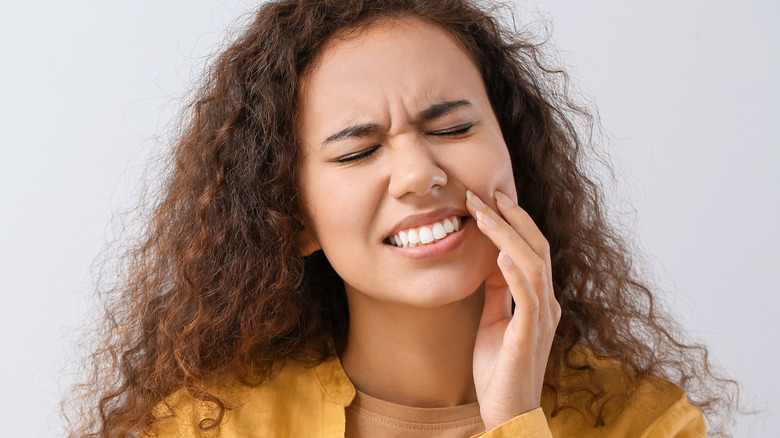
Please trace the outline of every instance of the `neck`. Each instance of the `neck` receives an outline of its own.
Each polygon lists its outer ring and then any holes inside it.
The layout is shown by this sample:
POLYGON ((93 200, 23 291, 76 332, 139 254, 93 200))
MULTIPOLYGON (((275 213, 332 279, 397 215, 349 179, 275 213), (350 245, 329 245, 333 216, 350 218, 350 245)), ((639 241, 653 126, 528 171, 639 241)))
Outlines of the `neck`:
POLYGON ((408 406, 421 407, 443 407, 460 405, 476 401, 472 370, 473 350, 484 298, 482 288, 463 300, 434 308, 418 308, 392 303, 377 301, 358 292, 348 290, 350 326, 346 345, 341 355, 343 367, 357 389, 369 395, 387 401, 408 406))

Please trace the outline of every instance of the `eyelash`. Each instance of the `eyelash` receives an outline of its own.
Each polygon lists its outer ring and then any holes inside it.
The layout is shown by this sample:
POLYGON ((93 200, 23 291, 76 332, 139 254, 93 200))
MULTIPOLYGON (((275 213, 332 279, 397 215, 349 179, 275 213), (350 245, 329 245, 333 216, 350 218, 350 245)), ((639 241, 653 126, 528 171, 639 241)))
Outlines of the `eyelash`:
MULTIPOLYGON (((379 144, 363 151, 336 159, 336 162, 340 164, 348 164, 358 162, 368 158, 382 145, 379 144)), ((469 124, 462 125, 451 130, 437 131, 429 133, 429 135, 440 136, 455 136, 462 135, 468 132, 477 123, 467 123, 469 124)))
POLYGON ((340 164, 348 164, 363 160, 371 156, 381 145, 379 144, 363 151, 353 154, 342 157, 337 159, 336 162, 340 164))
POLYGON ((453 128, 450 130, 431 132, 430 135, 441 136, 455 136, 464 134, 468 132, 476 123, 469 123, 453 128))

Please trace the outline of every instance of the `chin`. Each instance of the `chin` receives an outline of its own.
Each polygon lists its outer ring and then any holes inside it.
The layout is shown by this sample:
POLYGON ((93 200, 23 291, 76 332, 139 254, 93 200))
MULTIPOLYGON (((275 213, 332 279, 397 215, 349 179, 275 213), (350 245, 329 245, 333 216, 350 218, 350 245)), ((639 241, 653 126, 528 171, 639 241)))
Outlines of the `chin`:
POLYGON ((492 267, 492 259, 488 257, 485 264, 481 262, 480 266, 473 265, 469 268, 461 271, 461 275, 454 275, 450 272, 442 273, 417 284, 409 285, 405 290, 402 300, 405 304, 415 307, 431 309, 446 306, 466 300, 481 288, 492 267))

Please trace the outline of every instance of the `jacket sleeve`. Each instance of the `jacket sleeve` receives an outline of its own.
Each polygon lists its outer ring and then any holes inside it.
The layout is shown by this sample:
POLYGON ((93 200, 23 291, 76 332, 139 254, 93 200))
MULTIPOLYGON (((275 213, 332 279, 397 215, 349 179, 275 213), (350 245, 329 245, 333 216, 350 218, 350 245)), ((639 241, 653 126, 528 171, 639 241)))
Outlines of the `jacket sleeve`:
MULTIPOLYGON (((691 404, 684 392, 681 397, 661 411, 656 411, 654 418, 648 422, 646 415, 650 412, 644 412, 640 415, 627 415, 611 427, 594 428, 591 424, 580 422, 573 424, 569 423, 567 428, 558 423, 552 428, 556 430, 555 436, 599 437, 600 438, 633 436, 639 438, 707 438, 707 432, 702 412, 695 406, 691 404)), ((477 437, 484 438, 550 438, 554 436, 543 409, 539 408, 520 415, 477 437)))

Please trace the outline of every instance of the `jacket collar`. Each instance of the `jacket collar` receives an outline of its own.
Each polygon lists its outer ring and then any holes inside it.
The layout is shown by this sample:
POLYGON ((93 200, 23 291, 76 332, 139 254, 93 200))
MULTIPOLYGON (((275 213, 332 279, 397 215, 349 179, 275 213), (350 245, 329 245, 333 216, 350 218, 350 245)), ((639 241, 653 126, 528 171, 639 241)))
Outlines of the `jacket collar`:
POLYGON ((314 371, 320 386, 325 396, 335 403, 345 407, 350 405, 355 395, 355 387, 349 379, 345 372, 338 356, 334 351, 330 358, 315 367, 314 371))

